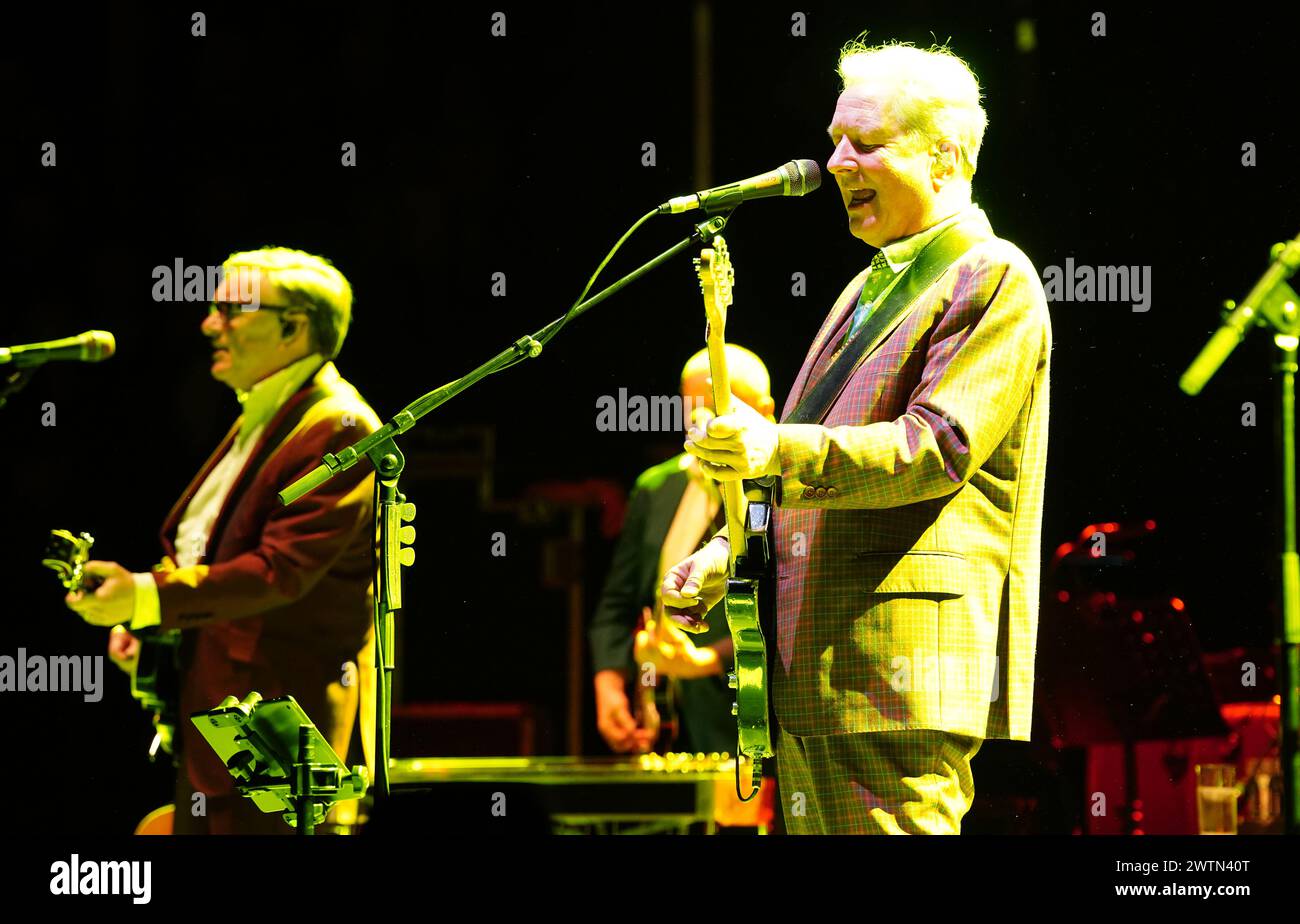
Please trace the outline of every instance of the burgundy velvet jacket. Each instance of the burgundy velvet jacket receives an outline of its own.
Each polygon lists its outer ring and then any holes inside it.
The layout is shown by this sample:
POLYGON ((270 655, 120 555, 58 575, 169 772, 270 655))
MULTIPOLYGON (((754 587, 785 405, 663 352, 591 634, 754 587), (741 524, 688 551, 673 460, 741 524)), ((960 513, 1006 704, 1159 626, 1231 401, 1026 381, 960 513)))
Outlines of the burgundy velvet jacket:
POLYGON ((370 653, 373 522, 373 472, 363 461, 290 506, 280 506, 276 493, 320 464, 323 454, 339 451, 379 428, 379 418, 329 361, 271 418, 224 502, 207 543, 207 555, 195 566, 175 569, 175 534, 187 504, 236 437, 237 422, 173 507, 162 528, 162 543, 168 558, 154 576, 159 592, 162 629, 186 629, 182 652, 183 686, 180 708, 180 739, 185 770, 195 791, 224 796, 234 792, 232 777, 188 719, 192 713, 213 708, 228 694, 242 698, 254 689, 267 699, 287 694, 294 696, 340 755, 345 758, 365 671, 347 677, 348 663, 365 668, 374 662, 370 653))

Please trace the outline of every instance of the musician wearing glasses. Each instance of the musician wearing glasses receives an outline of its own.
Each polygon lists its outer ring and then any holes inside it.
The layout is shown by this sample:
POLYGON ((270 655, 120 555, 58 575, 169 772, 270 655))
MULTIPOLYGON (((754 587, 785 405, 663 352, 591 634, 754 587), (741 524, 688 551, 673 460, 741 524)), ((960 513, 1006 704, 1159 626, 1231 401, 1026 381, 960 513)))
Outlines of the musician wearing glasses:
POLYGON ((378 417, 332 363, 344 343, 351 317, 352 291, 348 280, 326 259, 283 247, 231 254, 201 329, 211 344, 211 376, 234 391, 241 411, 230 430, 172 508, 162 527, 163 562, 152 571, 133 573, 117 562, 88 562, 85 572, 103 580, 93 592, 70 594, 66 603, 89 623, 112 627, 110 658, 126 669, 140 650, 134 631, 181 629, 181 682, 175 833, 292 833, 277 814, 264 814, 236 792, 227 769, 186 718, 193 712, 210 709, 227 695, 294 696, 339 754, 345 757, 360 702, 367 745, 373 673, 370 647, 373 477, 367 466, 356 466, 290 506, 281 507, 275 493, 317 466, 324 454, 339 451, 377 429, 378 417), (253 275, 255 299, 239 298, 248 274, 253 275))

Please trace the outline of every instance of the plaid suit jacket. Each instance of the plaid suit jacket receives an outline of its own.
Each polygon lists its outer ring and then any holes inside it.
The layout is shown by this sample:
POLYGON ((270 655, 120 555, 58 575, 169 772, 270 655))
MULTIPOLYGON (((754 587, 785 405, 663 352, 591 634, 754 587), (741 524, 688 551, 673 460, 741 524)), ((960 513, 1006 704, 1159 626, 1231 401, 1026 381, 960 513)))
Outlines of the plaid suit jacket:
MULTIPOLYGON (((1030 260, 1009 241, 993 238, 973 247, 879 336, 821 423, 782 426, 774 527, 777 564, 775 654, 770 660, 775 711, 783 729, 802 736, 931 728, 984 738, 1029 739, 1038 602, 1041 519, 1047 442, 1050 322, 1042 284, 1030 260)), ((866 271, 846 286, 815 338, 785 405, 783 419, 823 373, 848 328, 866 271)), ((975 208, 960 219, 988 229, 984 213, 975 208)))

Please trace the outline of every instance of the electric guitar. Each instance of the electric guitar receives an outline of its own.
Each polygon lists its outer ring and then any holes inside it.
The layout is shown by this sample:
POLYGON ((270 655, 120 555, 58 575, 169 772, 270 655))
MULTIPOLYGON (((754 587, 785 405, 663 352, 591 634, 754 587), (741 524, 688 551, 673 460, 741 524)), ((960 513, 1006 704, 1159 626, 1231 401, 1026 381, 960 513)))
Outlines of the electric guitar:
MULTIPOLYGON (((760 583, 768 577, 771 561, 768 532, 771 510, 770 491, 753 482, 729 481, 719 483, 726 515, 730 550, 730 567, 724 606, 734 648, 734 671, 728 675, 728 685, 737 691, 733 711, 738 723, 738 753, 751 759, 753 770, 750 796, 739 796, 739 760, 737 764, 737 796, 746 802, 760 791, 763 759, 773 756, 768 717, 768 677, 765 642, 760 624, 759 597, 760 583)), ((734 275, 725 240, 717 234, 695 262, 707 318, 706 335, 715 412, 719 417, 732 411, 732 396, 725 354, 725 330, 727 311, 732 302, 734 275)))
MULTIPOLYGON (((149 750, 150 760, 156 759, 159 750, 172 756, 174 737, 178 715, 180 683, 178 660, 180 631, 151 628, 136 632, 140 647, 130 678, 132 695, 151 717, 155 730, 155 736, 149 750)), ((87 533, 74 534, 66 530, 51 530, 42 563, 56 572, 62 585, 69 591, 93 590, 99 581, 85 578, 83 569, 95 540, 87 533)))

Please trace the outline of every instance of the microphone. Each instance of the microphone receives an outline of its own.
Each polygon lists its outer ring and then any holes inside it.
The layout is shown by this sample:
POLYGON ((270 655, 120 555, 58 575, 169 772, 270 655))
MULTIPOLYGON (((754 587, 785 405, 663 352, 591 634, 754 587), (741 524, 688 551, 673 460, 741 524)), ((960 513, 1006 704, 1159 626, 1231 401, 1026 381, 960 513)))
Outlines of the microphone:
POLYGON ((744 201, 775 196, 802 196, 819 188, 821 184, 821 172, 816 160, 801 159, 791 161, 779 168, 729 185, 719 186, 690 195, 673 198, 658 207, 657 214, 676 214, 700 208, 707 214, 730 210, 744 201))
POLYGON ((1284 327, 1276 302, 1279 292, 1285 299, 1295 299, 1295 294, 1285 282, 1300 269, 1300 237, 1274 246, 1271 265, 1243 301, 1238 305, 1227 304, 1231 312, 1223 318, 1223 322, 1180 378, 1179 387, 1186 395, 1197 395, 1244 338, 1252 325, 1267 320, 1276 322, 1280 328, 1284 327))
POLYGON ((90 330, 76 336, 57 340, 19 345, 7 348, 0 347, 0 365, 12 364, 18 367, 33 367, 52 361, 70 360, 88 362, 97 362, 112 356, 115 351, 115 339, 112 333, 100 330, 90 330))

